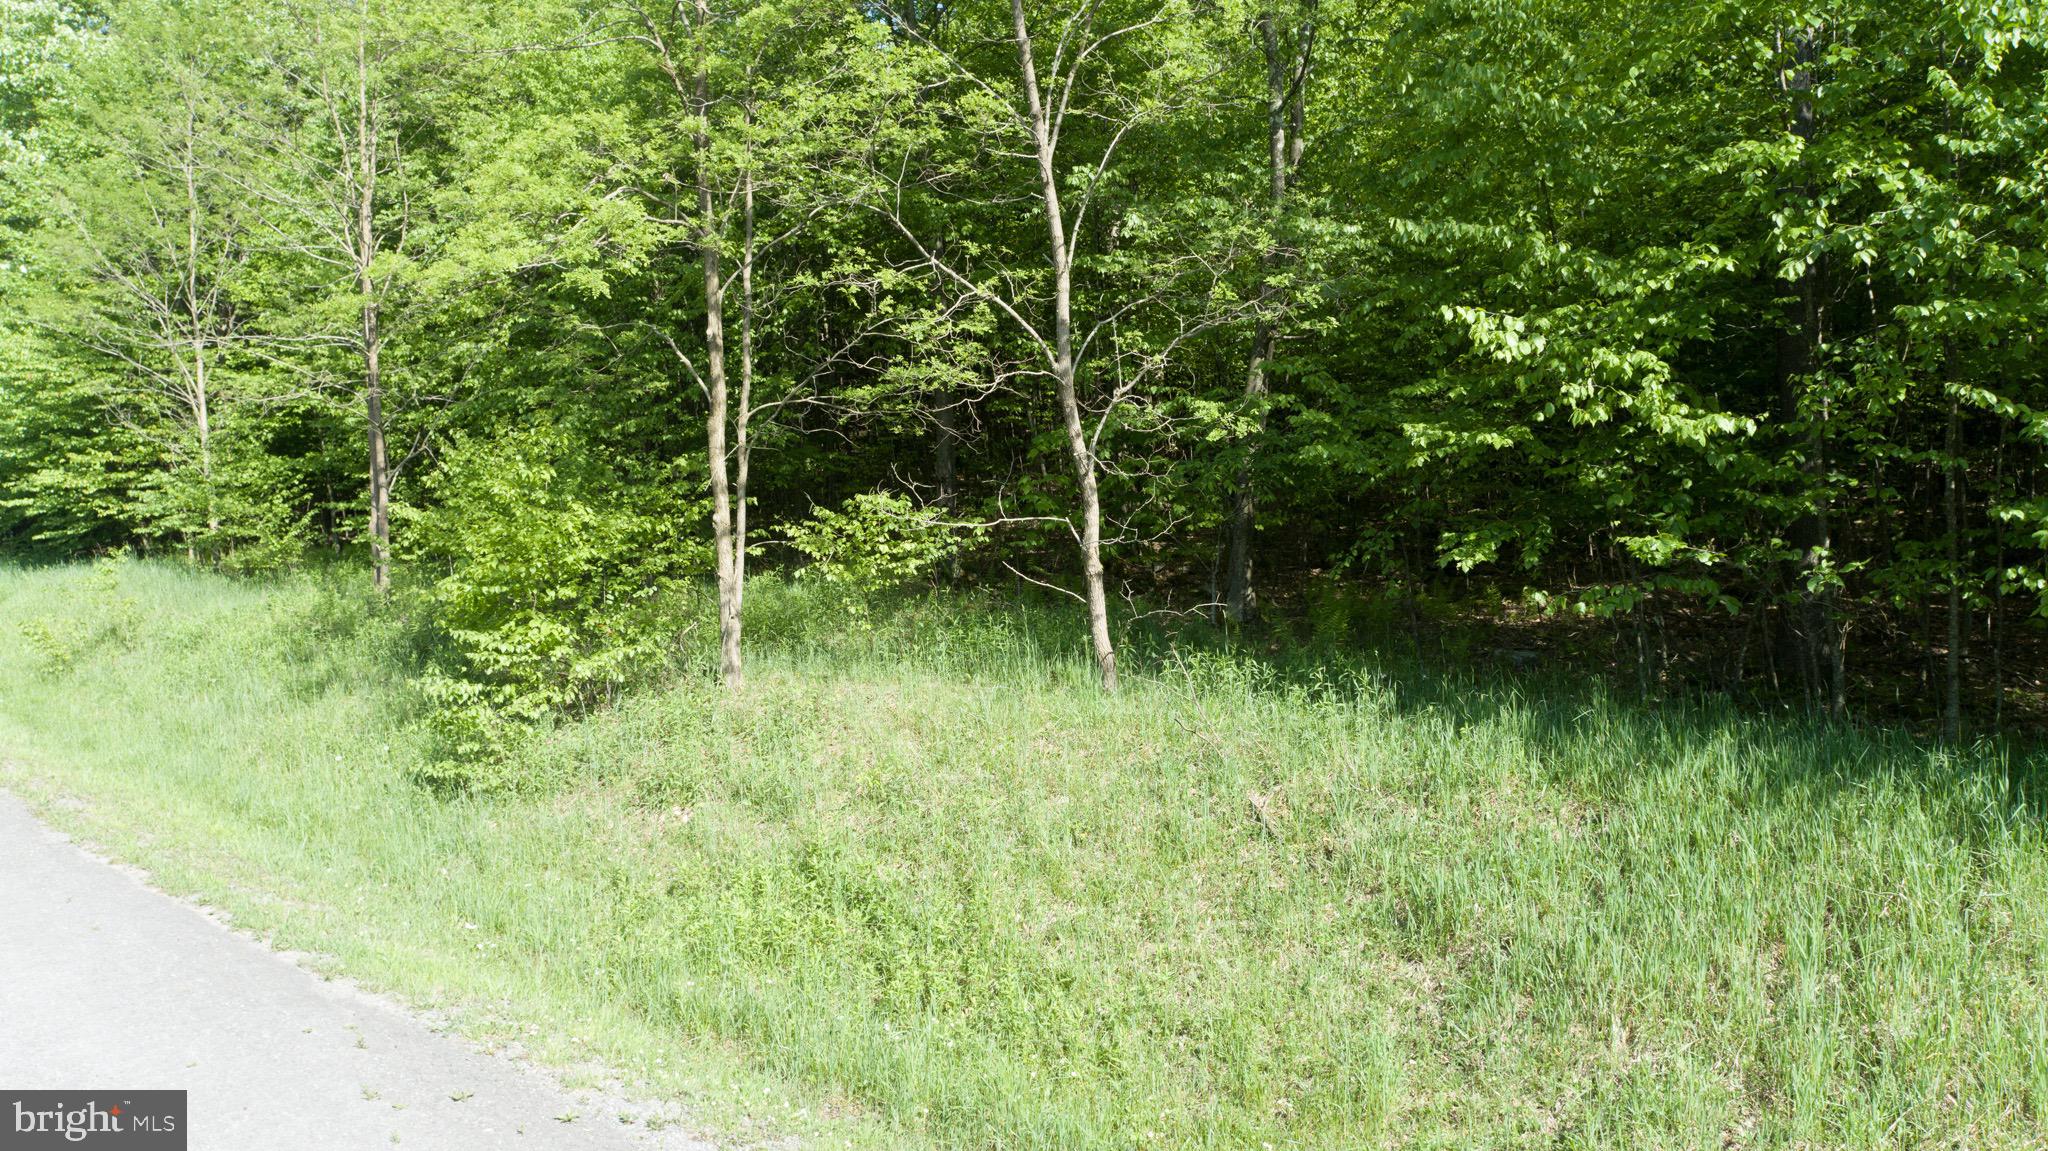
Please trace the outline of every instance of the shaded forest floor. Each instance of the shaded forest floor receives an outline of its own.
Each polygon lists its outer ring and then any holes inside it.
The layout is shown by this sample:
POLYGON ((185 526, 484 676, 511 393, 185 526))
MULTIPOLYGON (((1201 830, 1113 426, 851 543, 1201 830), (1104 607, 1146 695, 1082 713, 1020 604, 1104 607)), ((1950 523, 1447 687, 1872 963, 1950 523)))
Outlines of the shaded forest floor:
MULTIPOLYGON (((1273 581, 1270 626, 1258 633, 1267 657, 1282 660, 1366 648, 1425 672, 1470 671, 1550 678, 1597 675, 1623 697, 1711 697, 1755 713, 1793 717, 1814 709, 1798 672, 1788 665, 1780 614, 1768 608, 1734 613, 1694 597, 1651 596, 1634 612, 1605 617, 1565 610, 1545 611, 1482 580, 1445 573, 1429 587, 1378 589, 1298 571, 1273 581)), ((1941 731, 1946 694, 1947 604, 1931 601, 1916 607, 1843 605, 1846 646, 1845 701, 1851 717, 1932 735, 1941 731)), ((2032 601, 2014 598, 1993 610, 1971 610, 1964 628, 1960 673, 1964 739, 1994 735, 2036 740, 2048 731, 2048 620, 2031 613, 2032 601)))
POLYGON ((2048 1116, 2048 769, 2037 752, 1933 749, 1899 733, 1821 727, 1707 704, 1638 705, 1570 673, 1426 675, 1334 649, 1261 658, 1212 647, 1134 642, 1132 682, 1114 699, 1095 691, 1065 615, 966 595, 868 602, 765 580, 749 596, 750 687, 732 699, 689 670, 532 744, 498 795, 446 797, 421 786, 410 624, 310 576, 256 583, 135 564, 0 573, 0 778, 61 823, 362 981, 450 1010, 463 1028, 681 1099, 736 1143, 791 1133, 817 1146, 1005 1148, 2039 1146, 2048 1116))

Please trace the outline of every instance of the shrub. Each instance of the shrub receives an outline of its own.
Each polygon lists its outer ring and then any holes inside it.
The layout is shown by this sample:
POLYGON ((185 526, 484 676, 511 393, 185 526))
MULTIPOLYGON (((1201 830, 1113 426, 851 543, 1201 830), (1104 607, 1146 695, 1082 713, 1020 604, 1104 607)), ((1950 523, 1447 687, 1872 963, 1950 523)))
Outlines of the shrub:
POLYGON ((875 591, 915 580, 965 547, 978 533, 966 532, 946 522, 938 509, 917 507, 901 494, 873 492, 853 496, 838 509, 816 508, 810 519, 786 529, 786 542, 812 560, 801 574, 864 592, 875 591))
POLYGON ((557 715, 583 712, 663 668, 681 629, 675 594, 682 579, 707 567, 709 549, 684 534, 699 504, 680 466, 643 468, 563 428, 548 425, 455 441, 427 489, 428 505, 407 512, 406 547, 438 576, 421 591, 443 644, 421 682, 434 707, 428 719, 442 751, 425 774, 435 783, 468 788, 516 783, 507 770, 522 739, 557 715))

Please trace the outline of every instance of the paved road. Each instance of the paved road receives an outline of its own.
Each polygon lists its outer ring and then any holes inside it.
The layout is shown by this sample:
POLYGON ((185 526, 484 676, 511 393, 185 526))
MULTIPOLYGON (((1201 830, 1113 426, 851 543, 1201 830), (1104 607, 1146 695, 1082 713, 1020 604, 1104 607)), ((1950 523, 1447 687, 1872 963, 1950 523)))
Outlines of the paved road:
POLYGON ((91 857, 36 821, 16 798, 0 791, 0 1089, 186 1089, 189 1103, 188 1129, 192 1151, 319 1151, 399 1147, 481 1151, 528 1147, 537 1151, 708 1150, 709 1146, 667 1128, 658 1132, 620 1122, 613 1103, 592 1093, 566 1091, 531 1066, 477 1051, 384 1001, 314 975, 142 883, 135 875, 91 857))

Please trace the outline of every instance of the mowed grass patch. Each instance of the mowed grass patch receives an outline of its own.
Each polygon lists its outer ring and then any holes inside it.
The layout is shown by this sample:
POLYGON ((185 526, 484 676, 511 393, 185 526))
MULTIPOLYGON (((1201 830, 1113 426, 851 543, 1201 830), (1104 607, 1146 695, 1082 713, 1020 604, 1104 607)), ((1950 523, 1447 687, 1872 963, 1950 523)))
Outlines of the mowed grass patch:
POLYGON ((255 585, 134 564, 0 576, 0 611, 31 626, 0 637, 0 740, 41 798, 83 797, 74 819, 143 863, 370 982, 457 1006, 568 1059, 588 1052, 722 1116, 728 1130, 969 1148, 2041 1146, 2048 1102, 2048 847, 2028 781, 2041 765, 1989 747, 1965 753, 1697 707, 1640 708, 1583 685, 1428 682, 1343 656, 1276 666, 1223 651, 1156 648, 1116 698, 1092 688, 1069 621, 962 596, 870 604, 761 581, 749 687, 735 698, 692 676, 550 735, 519 764, 527 791, 451 799, 414 786, 400 627, 305 579, 255 585), (125 630, 63 646, 66 629, 125 598, 125 630))

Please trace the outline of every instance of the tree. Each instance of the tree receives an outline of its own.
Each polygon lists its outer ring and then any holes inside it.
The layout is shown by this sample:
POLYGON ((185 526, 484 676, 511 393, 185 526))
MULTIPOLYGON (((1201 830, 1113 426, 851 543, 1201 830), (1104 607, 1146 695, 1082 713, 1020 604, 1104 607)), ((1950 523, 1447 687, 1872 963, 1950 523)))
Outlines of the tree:
POLYGON ((195 495, 156 516, 160 527, 183 536, 189 550, 212 549, 223 528, 217 490, 216 434, 222 408, 222 357, 245 338, 238 295, 249 258, 250 221, 231 178, 239 60, 216 42, 205 18, 178 9, 137 5, 120 25, 113 49, 96 54, 74 83, 73 142, 45 173, 50 213, 37 259, 53 279, 38 308, 44 324, 107 360, 106 399, 110 410, 138 435, 156 442, 175 474, 188 470, 196 477, 195 495))
MULTIPOLYGON (((909 267, 929 269, 967 299, 986 305, 1009 321, 1029 350, 1029 359, 1009 370, 1015 381, 1046 380, 1075 486, 1075 516, 1066 521, 1078 548, 1092 654, 1103 687, 1115 691, 1118 679, 1103 556, 1105 441, 1148 385, 1161 378, 1176 348, 1236 314, 1216 301, 1226 259, 1197 245, 1176 250, 1144 233, 1143 213, 1113 202, 1129 145, 1203 103, 1214 62, 1202 17, 1174 1, 1124 6, 1087 3, 1060 11, 1049 37, 1036 32, 1021 0, 1011 0, 1006 27, 980 9, 946 14, 954 45, 942 43, 929 23, 898 12, 893 22, 950 94, 943 122, 968 127, 969 156, 1022 160, 1030 175, 1023 187, 1040 219, 1033 260, 1005 251, 995 265, 976 267, 935 229, 950 215, 919 214, 918 198, 973 199, 983 211, 1010 202, 1020 189, 997 184, 962 193, 973 159, 921 155, 931 139, 908 136, 874 157, 872 205, 910 247, 909 267), (1146 310, 1171 297, 1178 306, 1157 338, 1145 338, 1146 310)), ((925 126, 941 123, 937 100, 925 107, 925 126)))
MULTIPOLYGON (((1288 205, 1289 192, 1306 152, 1307 104, 1319 30, 1319 0, 1304 0, 1284 14, 1276 4, 1266 3, 1253 18, 1264 74, 1265 149, 1269 228, 1278 232, 1288 205)), ((1230 517, 1224 614, 1232 623, 1244 623, 1254 610, 1253 550, 1256 504, 1252 468, 1258 430, 1263 430, 1269 369, 1276 353, 1286 295, 1280 280, 1284 254, 1275 235, 1261 253, 1255 294, 1260 310, 1252 340, 1244 394, 1257 430, 1236 475, 1230 517)))
POLYGON ((89 42, 84 33, 87 17, 75 7, 60 0, 9 0, 0 6, 0 275, 17 276, 22 270, 25 239, 34 229, 48 195, 35 183, 46 157, 46 122, 55 110, 61 124, 65 110, 61 82, 67 64, 82 54, 89 42))
POLYGON ((265 85, 243 130, 238 186, 259 211, 272 278, 280 295, 269 302, 270 337, 301 375, 325 386, 340 384, 360 413, 365 445, 368 526, 373 588, 382 593, 390 586, 392 489, 428 444, 422 429, 402 451, 392 448, 393 420, 421 402, 422 387, 394 393, 391 351, 407 267, 418 258, 423 221, 414 218, 434 142, 430 122, 431 92, 444 58, 434 38, 443 14, 424 4, 362 0, 306 0, 259 11, 258 20, 270 30, 260 46, 265 85), (342 350, 355 362, 344 372, 322 352, 342 350))
POLYGON ((876 29, 843 7, 806 1, 751 6, 743 13, 717 13, 708 0, 694 0, 693 6, 635 7, 636 39, 650 48, 689 131, 688 181, 696 203, 685 228, 698 259, 703 309, 702 364, 664 330, 661 337, 703 396, 719 626, 719 676, 735 690, 744 684, 742 634, 749 542, 747 502, 757 421, 805 404, 810 383, 860 342, 871 326, 856 321, 836 336, 823 332, 800 349, 784 341, 785 368, 764 391, 759 352, 765 301, 757 274, 764 261, 790 255, 769 295, 783 313, 802 293, 858 292, 857 260, 841 251, 826 269, 809 268, 790 251, 808 229, 821 228, 847 201, 822 174, 862 147, 863 128, 884 112, 887 89, 861 86, 866 73, 832 63, 875 53, 876 29), (738 311, 738 355, 728 354, 728 306, 738 311))

